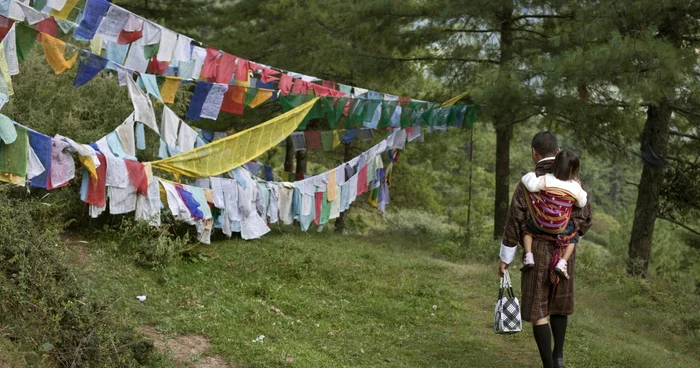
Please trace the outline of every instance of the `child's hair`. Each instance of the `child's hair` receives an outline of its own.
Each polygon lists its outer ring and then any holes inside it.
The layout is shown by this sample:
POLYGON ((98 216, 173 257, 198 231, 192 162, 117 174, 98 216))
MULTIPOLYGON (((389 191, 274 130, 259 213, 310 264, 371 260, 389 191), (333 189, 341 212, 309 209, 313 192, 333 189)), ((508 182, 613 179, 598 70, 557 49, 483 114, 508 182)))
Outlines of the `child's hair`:
POLYGON ((578 156, 574 152, 568 151, 560 151, 556 156, 554 161, 553 168, 553 175, 558 179, 563 181, 567 181, 572 180, 578 177, 579 171, 580 161, 578 156))

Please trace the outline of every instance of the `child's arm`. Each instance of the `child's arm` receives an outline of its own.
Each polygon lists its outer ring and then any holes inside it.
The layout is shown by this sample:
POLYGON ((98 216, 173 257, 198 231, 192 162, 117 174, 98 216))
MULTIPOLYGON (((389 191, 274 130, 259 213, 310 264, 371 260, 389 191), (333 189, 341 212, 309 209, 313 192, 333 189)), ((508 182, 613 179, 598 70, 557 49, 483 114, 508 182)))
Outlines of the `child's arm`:
POLYGON ((522 177, 521 181, 525 186, 528 191, 532 193, 541 191, 544 187, 545 179, 544 181, 544 176, 537 177, 534 172, 530 172, 522 177))

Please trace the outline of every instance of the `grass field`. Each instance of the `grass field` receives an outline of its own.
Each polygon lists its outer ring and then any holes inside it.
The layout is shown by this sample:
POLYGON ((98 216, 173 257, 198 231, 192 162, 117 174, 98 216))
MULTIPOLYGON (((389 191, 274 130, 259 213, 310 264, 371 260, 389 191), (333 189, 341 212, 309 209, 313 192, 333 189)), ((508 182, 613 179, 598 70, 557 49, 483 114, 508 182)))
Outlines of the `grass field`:
MULTIPOLYGON (((363 236, 326 233, 284 233, 280 229, 258 241, 226 240, 198 248, 198 255, 168 267, 152 270, 135 266, 128 257, 117 255, 109 245, 91 239, 88 245, 71 240, 64 245, 76 276, 92 297, 108 302, 114 317, 146 333, 170 341, 201 342, 203 349, 172 348, 160 366, 299 367, 539 367, 538 356, 529 324, 521 334, 506 336, 492 334, 492 315, 497 292, 496 245, 492 263, 475 261, 448 262, 427 238, 383 232, 363 236), (145 303, 137 302, 136 295, 147 295, 145 303)), ((625 278, 620 270, 596 267, 595 245, 581 244, 575 313, 570 319, 565 356, 569 367, 699 367, 700 359, 698 352, 700 316, 692 304, 698 296, 671 292, 660 286, 625 278), (685 317, 679 317, 678 307, 690 305, 685 317)), ((519 271, 513 274, 519 295, 519 271)))

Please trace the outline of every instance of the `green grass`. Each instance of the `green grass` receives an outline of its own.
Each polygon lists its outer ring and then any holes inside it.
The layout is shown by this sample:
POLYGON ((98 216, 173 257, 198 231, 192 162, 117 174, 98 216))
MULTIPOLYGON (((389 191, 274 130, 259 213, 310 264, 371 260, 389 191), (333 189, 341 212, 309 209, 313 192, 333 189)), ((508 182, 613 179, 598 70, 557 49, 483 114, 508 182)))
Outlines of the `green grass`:
MULTIPOLYGON (((343 236, 330 233, 284 233, 277 231, 257 241, 227 240, 200 248, 202 255, 159 270, 139 268, 98 241, 91 241, 89 245, 66 245, 67 252, 72 255, 75 275, 92 297, 107 301, 115 318, 135 327, 151 326, 168 335, 199 334, 209 337, 213 347, 205 355, 222 355, 233 367, 491 367, 500 366, 541 367, 529 324, 525 324, 523 333, 509 336, 495 335, 492 331, 492 315, 497 292, 496 258, 497 248, 493 246, 493 264, 475 262, 453 263, 436 257, 436 246, 427 238, 400 236, 387 231, 365 236, 343 236), (146 294, 146 303, 137 303, 136 296, 146 294), (266 335, 262 343, 252 342, 258 335, 266 335), (277 307, 283 314, 271 311, 277 307)), ((681 329, 672 297, 649 297, 656 290, 643 283, 625 278, 619 270, 612 269, 609 274, 585 264, 587 257, 582 256, 577 276, 576 311, 570 320, 565 353, 568 367, 699 367, 700 359, 696 347, 700 340, 698 331, 681 329)), ((516 291, 519 295, 519 272, 514 272, 516 291)))

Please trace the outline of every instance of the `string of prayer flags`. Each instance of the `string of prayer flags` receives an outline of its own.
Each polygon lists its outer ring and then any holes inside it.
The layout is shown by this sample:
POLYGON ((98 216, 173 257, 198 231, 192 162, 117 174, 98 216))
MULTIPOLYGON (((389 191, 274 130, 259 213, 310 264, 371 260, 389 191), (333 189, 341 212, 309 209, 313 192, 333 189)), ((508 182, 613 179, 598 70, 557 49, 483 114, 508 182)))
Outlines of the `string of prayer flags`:
POLYGON ((202 177, 215 176, 229 171, 259 156, 285 139, 295 130, 317 101, 315 98, 306 104, 254 127, 187 152, 166 159, 153 162, 154 167, 179 175, 194 177, 202 177))
POLYGON ((83 51, 80 57, 80 61, 77 73, 73 85, 75 88, 82 86, 93 78, 107 66, 108 60, 94 54, 83 51))
POLYGON ((162 101, 165 103, 174 103, 175 101, 176 94, 180 85, 182 81, 182 78, 167 76, 161 88, 160 93, 162 97, 162 101))
POLYGON ((197 82, 194 93, 191 99, 190 105, 186 115, 186 119, 195 121, 199 120, 201 115, 204 104, 214 84, 209 82, 197 82))
MULTIPOLYGON (((106 0, 87 0, 82 15, 82 19, 79 23, 78 27, 74 32, 74 39, 77 35, 78 38, 86 40, 92 40, 105 14, 112 5, 106 0)), ((58 18, 66 19, 67 17, 59 17, 58 18)))
POLYGON ((65 42, 62 41, 47 34, 42 34, 41 40, 42 42, 42 46, 46 60, 51 66, 57 75, 62 73, 73 66, 79 55, 78 51, 70 59, 65 59, 64 55, 66 46, 65 42))

